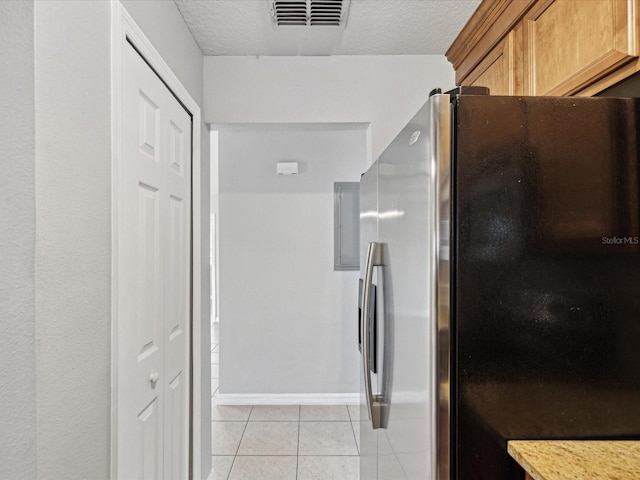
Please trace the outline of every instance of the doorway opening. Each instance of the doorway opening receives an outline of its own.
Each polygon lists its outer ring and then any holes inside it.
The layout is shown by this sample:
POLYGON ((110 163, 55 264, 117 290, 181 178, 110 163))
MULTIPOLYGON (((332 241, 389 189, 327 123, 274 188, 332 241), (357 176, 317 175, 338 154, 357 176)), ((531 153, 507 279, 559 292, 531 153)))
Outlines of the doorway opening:
POLYGON ((211 247, 215 271, 216 316, 212 316, 212 445, 214 478, 260 478, 272 472, 275 478, 328 478, 357 479, 359 470, 359 425, 358 272, 336 269, 334 251, 336 182, 357 182, 368 165, 368 124, 219 124, 211 134, 211 247), (298 173, 278 174, 282 164, 298 173))

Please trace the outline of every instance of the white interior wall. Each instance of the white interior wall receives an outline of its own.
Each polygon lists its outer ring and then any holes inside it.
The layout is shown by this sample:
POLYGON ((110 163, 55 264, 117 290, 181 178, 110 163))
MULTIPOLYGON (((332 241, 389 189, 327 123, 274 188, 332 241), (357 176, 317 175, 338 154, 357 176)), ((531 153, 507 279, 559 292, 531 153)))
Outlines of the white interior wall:
POLYGON ((2 272, 0 279, 0 358, 2 386, 0 393, 0 479, 27 480, 36 478, 36 436, 35 325, 35 183, 34 78, 33 37, 34 7, 32 2, 0 2, 0 92, 0 160, 2 172, 0 176, 0 195, 2 207, 0 211, 0 261, 2 272))
POLYGON ((110 8, 109 1, 40 1, 35 3, 36 221, 37 448, 38 478, 110 478, 110 386, 111 224, 110 8))
POLYGON ((230 395, 236 400, 247 394, 280 396, 288 394, 316 394, 316 399, 328 394, 353 394, 358 392, 357 308, 358 272, 333 271, 333 181, 358 181, 366 166, 366 127, 282 125, 222 127, 219 132, 220 232, 220 395, 222 401, 230 395), (301 174, 294 176, 279 176, 275 174, 276 161, 299 161, 301 174))
POLYGON ((372 150, 369 164, 380 154, 424 103, 433 88, 449 89, 455 87, 454 70, 443 55, 381 55, 377 56, 254 57, 204 57, 204 122, 218 124, 241 123, 350 123, 354 122, 371 123, 372 150))

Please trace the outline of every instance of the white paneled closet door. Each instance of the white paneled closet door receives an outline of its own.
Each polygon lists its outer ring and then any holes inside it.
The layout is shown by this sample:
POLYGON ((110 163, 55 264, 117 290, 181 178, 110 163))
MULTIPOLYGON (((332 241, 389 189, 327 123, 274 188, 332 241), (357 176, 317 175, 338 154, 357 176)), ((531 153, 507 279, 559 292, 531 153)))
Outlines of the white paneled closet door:
POLYGON ((124 60, 124 158, 119 175, 118 246, 118 424, 118 479, 187 479, 189 474, 190 340, 191 150, 191 118, 167 87, 134 49, 127 43, 124 60))

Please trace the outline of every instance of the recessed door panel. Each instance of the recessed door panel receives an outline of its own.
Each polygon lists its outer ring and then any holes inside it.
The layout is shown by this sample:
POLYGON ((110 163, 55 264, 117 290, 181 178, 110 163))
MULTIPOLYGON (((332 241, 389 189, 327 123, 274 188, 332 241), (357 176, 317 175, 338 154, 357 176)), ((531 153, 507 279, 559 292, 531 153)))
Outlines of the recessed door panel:
POLYGON ((137 328, 139 351, 138 361, 141 362, 157 351, 161 342, 161 326, 157 320, 161 316, 159 301, 162 295, 161 270, 159 254, 160 246, 160 210, 158 189, 140 182, 137 208, 139 213, 138 224, 138 250, 137 254, 138 264, 138 279, 137 283, 138 291, 138 303, 137 328))
POLYGON ((184 148, 185 136, 183 131, 174 123, 170 121, 169 136, 169 146, 168 151, 170 168, 172 172, 182 177, 183 175, 183 168, 185 159, 184 156, 184 148))
POLYGON ((158 136, 159 122, 158 106, 151 99, 143 90, 139 90, 139 149, 153 159, 157 160, 157 151, 156 144, 158 136))
POLYGON ((184 222, 184 202, 179 198, 170 195, 169 204, 169 231, 168 238, 169 244, 167 261, 169 267, 168 271, 167 306, 167 320, 166 324, 169 334, 169 341, 173 341, 179 335, 183 333, 183 322, 185 319, 183 313, 186 299, 181 289, 181 285, 184 285, 184 273, 185 269, 183 252, 185 248, 184 241, 184 232, 182 227, 184 222))

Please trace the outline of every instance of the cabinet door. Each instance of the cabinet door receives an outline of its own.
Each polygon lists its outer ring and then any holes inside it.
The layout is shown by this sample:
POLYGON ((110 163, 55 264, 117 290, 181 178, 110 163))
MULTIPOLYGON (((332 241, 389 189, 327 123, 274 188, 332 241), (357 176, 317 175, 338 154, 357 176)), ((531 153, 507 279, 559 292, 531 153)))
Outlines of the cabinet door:
POLYGON ((637 0, 557 0, 541 2, 525 15, 524 21, 525 89, 530 95, 570 95, 587 86, 637 56, 635 10, 637 6, 637 0))
POLYGON ((491 95, 516 95, 516 83, 515 40, 515 32, 511 31, 508 35, 493 48, 479 65, 472 70, 462 83, 465 86, 480 86, 489 87, 491 95))

